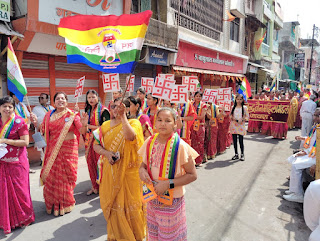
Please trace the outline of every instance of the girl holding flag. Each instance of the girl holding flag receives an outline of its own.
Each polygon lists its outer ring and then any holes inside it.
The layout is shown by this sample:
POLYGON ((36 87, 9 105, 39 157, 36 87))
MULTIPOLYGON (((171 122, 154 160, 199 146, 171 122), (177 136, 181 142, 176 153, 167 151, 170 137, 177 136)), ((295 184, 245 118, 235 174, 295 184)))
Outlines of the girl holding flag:
POLYGON ((155 125, 158 133, 147 139, 138 152, 143 159, 139 172, 141 180, 148 185, 154 185, 154 192, 158 197, 147 202, 147 218, 148 240, 187 240, 187 230, 185 204, 184 196, 185 192, 184 186, 196 180, 197 176, 195 166, 195 159, 200 155, 183 140, 179 136, 176 132, 177 123, 176 125, 177 115, 173 109, 164 107, 158 111, 155 125))
POLYGON ((102 105, 99 101, 98 93, 92 89, 87 91, 86 96, 86 100, 85 111, 88 115, 88 123, 86 132, 81 134, 85 134, 85 150, 86 148, 85 154, 87 162, 90 177, 92 185, 92 187, 87 193, 87 195, 98 194, 99 186, 96 181, 97 177, 97 163, 100 155, 96 153, 93 149, 94 138, 92 132, 101 126, 104 121, 110 120, 110 114, 106 107, 102 105))
POLYGON ((0 122, 0 143, 8 145, 5 147, 1 147, 2 151, 8 151, 0 159, 0 188, 1 192, 0 199, 0 228, 3 229, 5 234, 10 233, 13 228, 26 226, 33 222, 35 218, 30 194, 29 175, 29 160, 28 162, 26 147, 29 143, 29 134, 27 125, 22 117, 18 116, 14 113, 15 107, 14 100, 10 97, 6 96, 0 100, 0 111, 1 115, 0 122))

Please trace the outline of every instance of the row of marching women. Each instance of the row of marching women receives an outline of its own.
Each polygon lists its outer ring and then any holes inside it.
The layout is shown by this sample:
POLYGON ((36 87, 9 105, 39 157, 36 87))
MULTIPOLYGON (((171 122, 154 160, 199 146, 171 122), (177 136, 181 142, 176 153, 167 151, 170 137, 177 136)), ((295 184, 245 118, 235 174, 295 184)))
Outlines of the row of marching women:
MULTIPOLYGON (((118 97, 110 102, 109 109, 101 104, 97 92, 91 89, 87 92, 85 109, 80 111, 77 106, 74 111, 68 108, 68 96, 63 92, 56 93, 54 97, 54 107, 47 104, 49 99, 47 94, 43 93, 39 96, 39 105, 30 112, 14 95, 0 99, 0 126, 1 130, 0 153, 0 188, 2 194, 0 198, 0 228, 9 234, 13 228, 27 226, 35 220, 30 193, 29 178, 29 166, 26 149, 29 142, 29 126, 31 122, 43 136, 46 146, 42 149, 44 153, 40 180, 43 187, 43 195, 47 213, 57 216, 71 212, 76 203, 73 192, 76 185, 77 175, 79 140, 83 137, 86 149, 85 155, 92 186, 87 195, 99 195, 101 208, 107 221, 108 240, 143 240, 147 234, 149 240, 185 240, 187 236, 185 205, 184 197, 185 191, 184 186, 195 180, 197 176, 195 167, 218 154, 224 152, 231 144, 239 139, 241 150, 241 159, 244 160, 243 139, 245 132, 244 124, 248 116, 243 97, 238 95, 233 110, 228 112, 214 104, 202 103, 202 94, 198 91, 194 96, 194 101, 176 106, 167 101, 160 101, 140 89, 136 92, 140 98, 134 97, 122 98, 122 92, 115 93, 118 97), (147 209, 141 196, 142 183, 148 184, 147 191, 152 191, 157 199, 147 200, 147 209)), ((237 154, 233 159, 240 159, 237 154)))
POLYGON ((281 102, 282 101, 290 101, 289 109, 288 118, 286 123, 274 122, 263 121, 249 120, 248 127, 248 132, 255 133, 260 133, 268 136, 272 136, 277 139, 286 139, 288 130, 296 128, 300 128, 305 129, 305 123, 308 123, 303 121, 305 113, 305 107, 303 107, 303 102, 309 99, 314 100, 314 96, 306 97, 304 92, 299 93, 296 97, 296 93, 292 92, 289 92, 287 97, 285 93, 277 91, 275 92, 264 92, 255 95, 253 99, 262 101, 266 100, 277 101, 281 102))

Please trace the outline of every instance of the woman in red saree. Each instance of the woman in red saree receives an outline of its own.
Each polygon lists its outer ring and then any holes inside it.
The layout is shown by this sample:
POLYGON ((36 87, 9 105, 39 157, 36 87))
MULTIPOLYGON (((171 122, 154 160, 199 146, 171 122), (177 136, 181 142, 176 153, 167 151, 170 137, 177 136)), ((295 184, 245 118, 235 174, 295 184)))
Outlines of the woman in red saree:
POLYGON ((23 119, 14 113, 14 102, 12 98, 8 96, 0 99, 0 111, 1 115, 0 122, 0 144, 7 144, 6 148, 2 147, 1 149, 6 149, 8 152, 0 158, 0 229, 3 229, 5 234, 11 233, 11 229, 26 226, 33 222, 35 218, 30 194, 29 175, 29 160, 28 162, 26 147, 29 143, 29 134, 27 126, 23 119))
POLYGON ((88 121, 87 130, 84 137, 85 141, 85 156, 87 161, 88 169, 92 185, 92 187, 87 193, 87 195, 98 194, 99 186, 96 181, 97 177, 97 163, 100 156, 93 150, 93 146, 94 140, 92 132, 101 126, 104 121, 110 120, 110 114, 106 107, 102 105, 99 101, 98 97, 98 93, 94 90, 88 90, 86 94, 86 102, 85 111, 88 115, 88 121))
MULTIPOLYGON (((280 139, 286 139, 288 130, 288 126, 287 122, 285 123, 283 123, 269 122, 271 126, 271 136, 272 134, 273 138, 280 139)), ((285 95, 282 95, 280 101, 286 101, 285 95)))
POLYGON ((149 115, 142 114, 141 110, 142 104, 140 98, 136 98, 132 96, 127 97, 127 101, 129 101, 129 117, 132 118, 137 119, 140 121, 142 128, 145 141, 148 137, 153 135, 153 131, 151 126, 151 122, 148 116, 149 115))
MULTIPOLYGON (((248 124, 248 128, 247 132, 252 133, 259 133, 261 129, 262 125, 262 122, 260 121, 254 121, 249 119, 248 124)), ((259 100, 259 94, 257 94, 254 96, 254 100, 259 100)))
POLYGON ((202 100, 202 93, 198 91, 194 93, 194 99, 193 106, 195 110, 197 115, 194 122, 192 127, 191 128, 191 145, 193 149, 197 151, 199 155, 196 159, 195 161, 197 167, 201 166, 201 164, 206 162, 205 157, 204 149, 205 133, 205 117, 207 109, 206 104, 200 100, 202 100))
POLYGON ((143 113, 147 115, 148 115, 149 119, 150 119, 153 131, 154 133, 155 131, 154 125, 156 117, 157 110, 158 112, 158 107, 159 99, 155 97, 152 96, 150 92, 148 95, 147 93, 147 103, 148 107, 145 109, 143 113))
POLYGON ((230 118, 229 113, 226 112, 224 107, 219 107, 219 110, 220 114, 218 117, 218 133, 217 150, 218 154, 221 154, 225 152, 227 147, 229 147, 230 138, 228 134, 229 134, 230 118))
POLYGON ((208 124, 206 130, 206 142, 205 149, 207 154, 207 158, 210 159, 216 158, 215 157, 217 153, 218 130, 218 123, 217 118, 219 114, 218 106, 213 103, 209 105, 207 113, 207 118, 209 118, 208 124))
POLYGON ((192 104, 192 102, 188 101, 188 103, 180 104, 178 108, 178 116, 180 116, 180 120, 182 121, 182 126, 180 135, 182 139, 190 145, 191 145, 191 129, 195 119, 197 115, 195 110, 192 104))
MULTIPOLYGON (((53 214, 56 216, 71 212, 75 204, 75 200, 73 195, 73 191, 75 187, 77 178, 78 151, 80 132, 85 133, 88 121, 88 117, 85 113, 81 119, 80 119, 79 115, 67 108, 67 95, 63 92, 57 92, 54 97, 54 102, 56 109, 47 113, 41 126, 41 132, 44 133, 47 145, 43 165, 40 176, 40 182, 44 185, 43 192, 47 213, 51 214, 53 209, 53 214)), ((32 115, 31 118, 34 125, 37 126, 37 120, 35 115, 32 115)))

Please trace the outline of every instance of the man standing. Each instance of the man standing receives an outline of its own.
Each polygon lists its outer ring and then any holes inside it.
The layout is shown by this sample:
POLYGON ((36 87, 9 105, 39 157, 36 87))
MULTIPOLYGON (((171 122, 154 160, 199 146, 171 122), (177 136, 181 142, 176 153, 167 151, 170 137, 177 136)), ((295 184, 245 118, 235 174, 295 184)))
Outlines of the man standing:
MULTIPOLYGON (((47 112, 54 109, 51 105, 48 105, 49 95, 45 93, 41 93, 39 97, 38 96, 40 105, 34 107, 32 111, 37 117, 38 121, 38 128, 42 123, 44 118, 47 112)), ((44 158, 44 152, 43 148, 37 150, 40 151, 41 155, 41 165, 44 158)), ((37 128, 36 126, 35 128, 37 128)))
POLYGON ((39 97, 38 96, 40 105, 34 107, 32 111, 37 117, 38 123, 39 127, 43 121, 44 117, 48 111, 55 109, 50 105, 48 105, 49 95, 45 93, 41 93, 39 97))
MULTIPOLYGON (((315 111, 317 106, 315 102, 314 103, 315 97, 315 95, 311 95, 309 100, 304 101, 301 106, 300 113, 301 118, 302 122, 301 132, 301 136, 305 137, 308 136, 309 133, 311 129, 313 122, 313 115, 315 111)), ((301 148, 303 144, 303 142, 302 141, 301 144, 301 148)))

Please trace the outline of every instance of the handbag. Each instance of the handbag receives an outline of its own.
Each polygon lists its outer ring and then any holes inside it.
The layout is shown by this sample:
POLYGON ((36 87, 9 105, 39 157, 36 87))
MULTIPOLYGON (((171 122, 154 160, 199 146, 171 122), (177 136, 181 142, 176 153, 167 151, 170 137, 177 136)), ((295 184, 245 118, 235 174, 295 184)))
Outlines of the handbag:
POLYGON ((35 143, 34 144, 35 147, 39 149, 46 147, 47 145, 43 137, 40 132, 37 132, 36 130, 35 134, 32 135, 32 137, 35 143))

